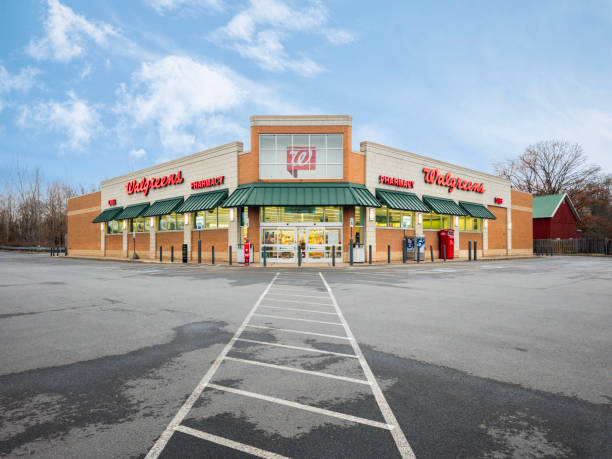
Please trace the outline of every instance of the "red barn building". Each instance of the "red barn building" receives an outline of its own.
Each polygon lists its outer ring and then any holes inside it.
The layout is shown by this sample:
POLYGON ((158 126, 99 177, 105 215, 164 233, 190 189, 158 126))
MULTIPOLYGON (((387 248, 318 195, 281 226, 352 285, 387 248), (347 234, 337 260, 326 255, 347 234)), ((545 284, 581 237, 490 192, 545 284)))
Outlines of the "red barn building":
POLYGON ((533 239, 571 239, 580 238, 580 234, 577 228, 577 223, 579 219, 578 215, 570 199, 566 193, 561 194, 538 196, 533 196, 533 239))

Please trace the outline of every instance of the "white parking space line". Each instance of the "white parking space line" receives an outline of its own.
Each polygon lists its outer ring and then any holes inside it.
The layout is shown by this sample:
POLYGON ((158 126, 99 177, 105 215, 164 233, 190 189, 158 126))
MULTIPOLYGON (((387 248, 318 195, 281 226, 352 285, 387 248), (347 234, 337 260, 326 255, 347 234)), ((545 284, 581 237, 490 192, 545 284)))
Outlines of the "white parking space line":
POLYGON ((321 314, 332 315, 336 316, 338 315, 334 312, 330 312, 313 310, 309 309, 294 308, 286 307, 274 306, 264 305, 260 305, 260 308, 283 310, 302 312, 315 313, 321 314))
POLYGON ((343 323, 333 322, 322 321, 307 319, 290 317, 284 316, 280 316, 265 314, 256 313, 254 316, 280 319, 289 320, 301 321, 315 323, 325 324, 332 325, 343 326, 343 323))
POLYGON ((279 347, 304 351, 326 354, 334 355, 338 356, 354 358, 359 358, 355 355, 349 354, 330 351, 322 350, 314 348, 310 348, 283 344, 277 343, 254 340, 242 338, 239 338, 235 341, 240 341, 263 345, 279 347))
MULTIPOLYGON (((268 296, 277 296, 296 297, 301 297, 312 298, 316 296, 311 294, 308 295, 292 294, 275 293, 274 291, 273 291, 271 292, 270 292, 268 296)), ((318 297, 328 298, 326 294, 321 294, 323 295, 316 295, 318 297)))
MULTIPOLYGON (((287 285, 285 284, 276 284, 274 287, 273 292, 269 293, 271 294, 274 292, 278 291, 297 292, 302 293, 311 292, 313 288, 314 287, 306 288, 305 288, 301 286, 297 286, 290 288, 283 288, 278 286, 281 285, 287 285)), ((325 291, 323 290, 317 290, 318 293, 323 293, 324 295, 325 291)))
POLYGON ((321 372, 301 369, 299 368, 281 365, 272 364, 254 360, 243 359, 226 356, 224 360, 227 360, 266 367, 282 370, 329 378, 355 383, 367 385, 370 385, 369 381, 321 372))
POLYGON ((370 382, 372 391, 383 416, 388 425, 392 426, 391 433, 400 453, 403 458, 416 458, 416 457, 391 409, 364 356, 338 305, 336 298, 322 273, 319 274, 328 291, 339 317, 344 325, 346 333, 351 338, 349 340, 354 351, 357 356, 368 381, 370 382))
POLYGON ((235 394, 258 399, 311 412, 338 418, 345 420, 380 428, 388 430, 394 430, 394 426, 376 421, 359 417, 346 414, 299 403, 283 399, 268 396, 256 393, 219 385, 215 384, 209 384, 207 387, 235 394))
POLYGON ((294 300, 279 299, 273 298, 266 298, 267 301, 273 301, 285 303, 286 302, 302 304, 311 304, 327 306, 333 306, 333 304, 329 303, 312 302, 308 301, 294 300))
POLYGON ((223 359, 228 353, 236 340, 243 331, 257 308, 280 274, 278 272, 270 282, 242 323, 232 338, 223 349, 217 358, 203 377, 167 427, 148 453, 145 458, 152 459, 157 458, 162 452, 177 426, 179 426, 203 391, 209 383, 219 367, 223 359))
POLYGON ((247 327, 272 330, 283 331, 293 333, 312 335, 346 340, 350 340, 349 337, 327 334, 318 333, 299 330, 279 328, 266 326, 248 324, 247 327))
POLYGON ((290 459, 285 456, 280 455, 254 447, 221 437, 200 431, 183 425, 179 425, 174 429, 177 431, 215 443, 224 446, 250 454, 257 457, 268 459, 290 459))

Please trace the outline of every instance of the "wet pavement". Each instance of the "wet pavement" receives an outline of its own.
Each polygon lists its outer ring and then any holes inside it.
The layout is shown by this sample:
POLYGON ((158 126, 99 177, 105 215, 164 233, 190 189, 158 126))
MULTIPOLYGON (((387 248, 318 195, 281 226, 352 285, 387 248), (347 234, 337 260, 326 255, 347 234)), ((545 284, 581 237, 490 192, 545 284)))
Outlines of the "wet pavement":
POLYGON ((82 260, 0 252, 0 455, 10 457, 242 457, 554 457, 612 457, 612 259, 573 257, 427 265, 291 269, 277 266, 264 269, 139 264, 82 260))

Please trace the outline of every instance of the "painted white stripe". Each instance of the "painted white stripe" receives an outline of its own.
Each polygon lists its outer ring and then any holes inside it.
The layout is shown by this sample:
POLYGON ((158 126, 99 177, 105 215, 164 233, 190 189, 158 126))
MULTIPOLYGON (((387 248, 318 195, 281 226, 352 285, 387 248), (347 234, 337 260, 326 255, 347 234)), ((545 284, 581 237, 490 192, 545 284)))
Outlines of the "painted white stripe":
POLYGON ((391 409, 364 356, 338 305, 337 301, 329 285, 321 272, 318 272, 328 291, 338 315, 345 327, 345 331, 350 338, 350 342, 354 351, 357 356, 368 381, 370 382, 371 388, 380 409, 387 424, 393 427, 391 433, 400 453, 403 458, 410 458, 415 459, 416 457, 391 409))
POLYGON ((264 305, 260 305, 260 310, 261 308, 274 309, 282 310, 295 311, 301 312, 316 313, 321 314, 332 315, 337 316, 336 312, 316 311, 318 310, 305 309, 297 308, 283 307, 264 305))
MULTIPOLYGON (((277 287, 280 285, 287 285, 285 284, 276 284, 274 288, 274 291, 282 291, 295 292, 299 292, 304 293, 312 291, 312 289, 315 289, 319 287, 302 288, 304 287, 301 286, 296 286, 292 288, 287 288, 277 287), (303 290, 299 290, 302 289, 303 288, 303 290)), ((316 290, 317 292, 321 292, 325 293, 325 290, 316 290)))
POLYGON ((277 272, 257 301, 232 338, 226 345, 188 398, 182 406, 153 446, 146 456, 147 459, 154 459, 158 458, 168 442, 177 426, 179 426, 211 379, 219 367, 224 357, 226 356, 236 340, 243 331, 257 308, 280 274, 277 272))
POLYGON ((329 296, 326 294, 319 295, 315 295, 309 294, 310 295, 290 294, 276 293, 272 291, 267 295, 270 296, 276 296, 297 297, 305 297, 310 298, 319 297, 326 298, 329 296))
POLYGON ((286 302, 304 304, 311 304, 329 306, 334 306, 330 303, 323 303, 306 301, 298 300, 289 300, 272 298, 268 298, 265 300, 270 301, 282 302, 284 303, 286 302))
POLYGON ((282 331, 294 333, 305 334, 319 336, 342 339, 345 340, 350 340, 350 338, 336 335, 325 334, 298 330, 272 327, 258 325, 254 325, 248 324, 247 327, 282 331))
POLYGON ((349 354, 330 351, 322 350, 314 348, 309 348, 297 346, 281 344, 279 343, 266 342, 262 341, 239 338, 238 337, 236 341, 240 341, 258 344, 285 348, 318 353, 334 355, 345 357, 356 358, 358 357, 355 355, 349 354))
POLYGON ((288 371, 323 377, 335 379, 355 383, 368 385, 370 384, 367 380, 363 380, 349 377, 342 376, 321 372, 308 370, 287 366, 272 364, 253 360, 243 359, 226 356, 224 360, 229 360, 249 364, 256 365, 288 371))
POLYGON ((205 440, 243 452, 262 458, 269 459, 289 459, 287 457, 248 445, 197 430, 183 425, 179 425, 174 430, 205 440))
POLYGON ((332 322, 313 320, 310 319, 296 318, 284 316, 280 316, 265 314, 256 313, 254 316, 265 317, 280 319, 289 320, 301 321, 308 322, 324 324, 343 326, 343 324, 342 323, 332 322))
POLYGON ((291 401, 268 396, 261 394, 251 392, 223 386, 215 384, 209 384, 207 387, 244 396, 258 399, 315 413, 338 418, 345 420, 390 430, 395 429, 391 425, 372 420, 320 408, 291 401))

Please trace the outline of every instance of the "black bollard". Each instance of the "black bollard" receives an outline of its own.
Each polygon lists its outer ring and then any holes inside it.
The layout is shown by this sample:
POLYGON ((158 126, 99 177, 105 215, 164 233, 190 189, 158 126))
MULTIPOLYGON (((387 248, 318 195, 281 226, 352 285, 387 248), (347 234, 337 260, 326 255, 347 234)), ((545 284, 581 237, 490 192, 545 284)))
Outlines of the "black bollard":
POLYGON ((201 240, 198 240, 198 264, 201 264, 201 255, 202 249, 201 244, 201 240))
POLYGON ((474 257, 474 261, 477 261, 477 241, 474 241, 474 251, 473 255, 474 257))
POLYGON ((174 248, 175 247, 171 246, 171 261, 173 264, 174 260, 174 248))
POLYGON ((352 267, 353 263, 353 240, 354 239, 350 238, 349 243, 349 263, 352 267))
POLYGON ((402 243, 402 262, 405 263, 406 263, 407 259, 407 252, 406 254, 407 249, 406 244, 406 238, 403 238, 402 243))
POLYGON ((433 247, 430 243, 430 250, 431 262, 434 262, 433 249, 433 247))
POLYGON ((372 262, 372 245, 369 245, 369 263, 371 266, 372 262))
POLYGON ((332 247, 332 266, 336 267, 335 266, 336 252, 336 248, 334 244, 332 247))
POLYGON ((230 244, 229 249, 229 264, 231 267, 232 263, 232 247, 230 244))
POLYGON ((159 260, 161 264, 162 261, 162 247, 160 244, 159 251, 159 260))
POLYGON ((468 261, 471 261, 472 259, 472 241, 468 241, 468 261))
POLYGON ((298 267, 301 267, 302 260, 301 247, 302 246, 298 245, 298 263, 298 267))
POLYGON ((442 250, 443 248, 442 252, 443 250, 443 258, 445 263, 446 261, 446 245, 443 245, 442 250))
POLYGON ((263 263, 264 267, 267 267, 267 248, 264 248, 263 254, 263 263))
POLYGON ((416 260, 418 264, 420 261, 420 249, 417 244, 416 242, 416 238, 415 237, 415 242, 414 247, 416 251, 416 260))
POLYGON ((214 246, 215 245, 211 246, 211 257, 212 265, 216 264, 215 263, 215 250, 214 246))

